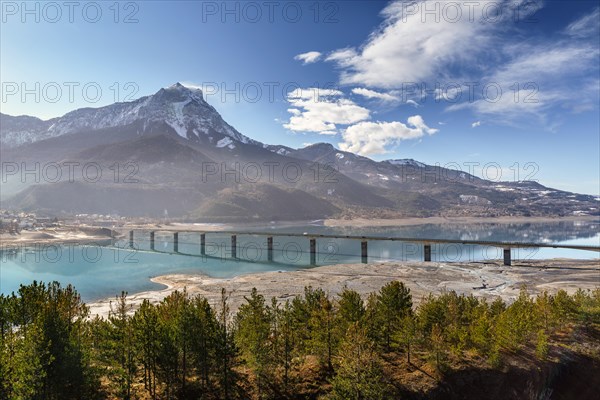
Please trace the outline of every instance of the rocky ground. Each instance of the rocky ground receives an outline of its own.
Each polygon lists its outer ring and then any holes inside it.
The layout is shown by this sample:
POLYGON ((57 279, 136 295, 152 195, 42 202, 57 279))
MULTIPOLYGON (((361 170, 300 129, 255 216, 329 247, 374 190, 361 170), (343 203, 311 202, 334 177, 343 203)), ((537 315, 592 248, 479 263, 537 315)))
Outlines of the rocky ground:
MULTIPOLYGON (((220 299, 222 287, 228 291, 231 310, 236 311, 254 286, 268 299, 274 297, 283 302, 303 292, 305 286, 322 287, 334 296, 346 286, 364 295, 374 292, 390 281, 401 279, 411 290, 415 304, 423 296, 453 290, 459 293, 470 294, 492 300, 499 296, 508 301, 514 299, 524 284, 533 295, 545 290, 552 292, 564 289, 571 293, 580 288, 585 290, 600 287, 600 259, 583 260, 554 259, 519 261, 509 267, 502 265, 501 261, 460 263, 420 262, 392 262, 373 264, 344 264, 287 272, 268 272, 238 276, 230 279, 218 279, 200 275, 167 275, 155 277, 152 281, 166 285, 165 289, 130 295, 129 300, 135 307, 145 299, 156 303, 176 290, 186 289, 189 294, 205 296, 213 305, 220 299)), ((109 313, 111 298, 90 304, 91 314, 105 316, 109 313)))

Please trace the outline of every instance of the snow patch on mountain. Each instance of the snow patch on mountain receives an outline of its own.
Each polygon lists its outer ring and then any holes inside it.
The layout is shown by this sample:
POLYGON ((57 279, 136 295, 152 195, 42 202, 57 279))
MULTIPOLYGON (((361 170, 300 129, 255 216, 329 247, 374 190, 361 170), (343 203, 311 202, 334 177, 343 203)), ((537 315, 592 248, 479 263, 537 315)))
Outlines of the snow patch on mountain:
POLYGON ((187 130, 184 118, 183 112, 183 108, 190 103, 193 99, 189 99, 181 102, 172 103, 171 108, 172 106, 173 112, 173 118, 169 120, 164 121, 175 130, 178 135, 184 138, 187 138, 187 130))
POLYGON ((55 124, 55 119, 44 121, 35 117, 25 116, 12 116, 0 113, 0 142, 3 146, 6 143, 11 143, 16 146, 34 142, 46 138, 44 133, 55 124))
POLYGON ((226 137, 217 142, 216 147, 221 148, 231 145, 233 142, 232 138, 226 137))
POLYGON ((403 166, 407 165, 421 168, 425 168, 426 164, 416 161, 412 159, 398 159, 394 160, 388 160, 384 161, 386 162, 393 165, 403 166))

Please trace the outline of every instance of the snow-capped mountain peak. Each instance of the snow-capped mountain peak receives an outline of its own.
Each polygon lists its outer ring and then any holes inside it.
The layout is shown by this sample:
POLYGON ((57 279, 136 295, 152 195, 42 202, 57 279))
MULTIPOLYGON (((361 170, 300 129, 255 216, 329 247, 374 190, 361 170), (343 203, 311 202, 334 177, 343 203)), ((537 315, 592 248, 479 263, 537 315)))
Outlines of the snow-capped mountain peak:
POLYGON ((198 88, 186 86, 178 82, 174 84, 160 90, 154 96, 161 95, 176 100, 176 97, 182 100, 193 100, 199 102, 205 102, 202 90, 198 88))
POLYGON ((167 87, 167 89, 182 90, 190 90, 191 88, 185 86, 179 82, 175 82, 177 83, 171 85, 167 87))
POLYGON ((258 143, 241 134, 231 126, 225 122, 218 112, 204 100, 202 91, 197 88, 187 87, 178 82, 166 88, 162 88, 153 95, 143 97, 130 102, 121 102, 98 108, 81 108, 68 113, 47 125, 40 124, 27 130, 21 129, 17 132, 5 126, 4 121, 8 116, 2 116, 3 120, 2 129, 0 133, 0 143, 9 147, 17 146, 24 143, 33 142, 59 136, 83 132, 91 132, 108 128, 126 128, 135 125, 139 134, 171 130, 183 138, 193 140, 200 139, 200 135, 226 136, 243 143, 258 143))

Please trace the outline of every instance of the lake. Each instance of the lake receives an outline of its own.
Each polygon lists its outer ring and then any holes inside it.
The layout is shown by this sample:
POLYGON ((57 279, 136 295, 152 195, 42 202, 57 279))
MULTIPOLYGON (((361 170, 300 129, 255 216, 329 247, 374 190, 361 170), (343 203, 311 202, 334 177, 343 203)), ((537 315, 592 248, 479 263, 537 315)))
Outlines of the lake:
MULTIPOLYGON (((308 238, 295 238, 277 237, 277 233, 303 233, 407 237, 418 238, 494 241, 509 241, 600 246, 599 223, 587 221, 565 221, 548 223, 420 225, 391 228, 326 227, 320 224, 292 225, 272 224, 268 226, 240 227, 242 231, 272 232, 274 236, 274 262, 267 261, 266 236, 238 236, 237 259, 231 259, 231 236, 216 232, 206 234, 206 257, 201 256, 199 233, 179 234, 179 254, 173 254, 173 235, 156 232, 155 251, 150 251, 149 233, 136 231, 135 249, 128 248, 128 243, 123 241, 99 243, 94 245, 32 246, 24 248, 3 248, 0 252, 0 293, 8 294, 18 289, 20 284, 27 284, 33 281, 57 281, 75 286, 86 302, 116 295, 123 290, 131 293, 162 288, 148 279, 154 276, 175 273, 204 274, 219 278, 227 278, 243 274, 278 270, 285 271, 310 268, 308 238)), ((317 239, 317 265, 360 262, 360 241, 345 239, 317 239)), ((502 258, 501 249, 491 247, 450 244, 446 245, 432 245, 432 261, 477 261, 502 258)), ((423 260, 422 246, 409 243, 381 241, 371 241, 368 246, 370 263, 390 260, 423 260)), ((587 259, 600 257, 597 252, 557 249, 533 248, 529 249, 513 249, 512 259, 539 259, 563 257, 587 259)))

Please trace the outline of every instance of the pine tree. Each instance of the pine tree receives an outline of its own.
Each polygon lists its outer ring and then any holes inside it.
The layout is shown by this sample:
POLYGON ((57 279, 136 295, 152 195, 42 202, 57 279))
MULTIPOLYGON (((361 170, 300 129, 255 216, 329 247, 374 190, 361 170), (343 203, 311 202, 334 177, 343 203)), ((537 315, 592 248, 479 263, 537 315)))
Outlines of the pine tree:
POLYGON ((576 313, 576 304, 573 298, 567 294, 567 292, 561 289, 552 297, 551 310, 551 317, 553 321, 556 321, 561 328, 569 321, 573 319, 573 317, 576 313))
POLYGON ((230 309, 228 303, 228 296, 224 287, 221 291, 221 299, 219 303, 218 322, 218 331, 216 355, 218 361, 220 359, 220 371, 219 378, 220 386, 223 395, 222 398, 227 399, 233 398, 237 384, 236 379, 237 377, 233 369, 237 351, 234 339, 235 331, 230 321, 230 309))
POLYGON ((536 343, 536 355, 539 359, 544 360, 547 358, 549 350, 548 336, 543 329, 540 329, 537 334, 536 343))
POLYGON ((237 328, 235 338, 236 344, 240 350, 240 354, 242 358, 253 370, 256 376, 259 393, 263 392, 264 386, 269 377, 269 367, 271 356, 270 351, 271 317, 265 305, 265 301, 264 296, 258 294, 256 288, 253 288, 249 297, 245 297, 246 303, 241 305, 235 318, 237 328))
POLYGON ((131 310, 131 305, 127 305, 127 293, 123 292, 116 299, 116 306, 111 305, 108 319, 110 323, 109 328, 110 342, 112 347, 108 358, 116 361, 117 365, 112 370, 118 383, 120 395, 125 399, 130 399, 132 396, 132 385, 137 367, 137 360, 135 359, 134 338, 131 318, 128 314, 131 310))
POLYGON ((356 399, 374 400, 391 398, 390 388, 384 379, 384 374, 381 360, 378 355, 374 345, 368 338, 365 329, 360 327, 355 323, 349 327, 347 334, 340 347, 338 365, 335 376, 332 380, 332 388, 331 399, 339 400, 356 399))
POLYGON ((341 337, 345 336, 346 330, 353 324, 358 322, 362 323, 366 310, 362 299, 359 293, 346 287, 345 286, 339 296, 337 303, 336 324, 338 335, 341 337))
POLYGON ((398 342, 402 344, 406 350, 407 358, 407 363, 411 365, 411 352, 413 344, 416 340, 418 331, 417 330, 418 326, 413 314, 405 315, 401 322, 400 329, 396 332, 394 336, 398 342))
POLYGON ((45 340, 41 327, 36 324, 31 324, 29 328, 26 336, 19 340, 15 340, 16 335, 12 338, 15 342, 14 353, 11 358, 11 367, 6 378, 10 387, 5 398, 24 399, 44 398, 44 384, 48 367, 47 362, 52 360, 49 351, 49 345, 45 340))
POLYGON ((310 287, 307 291, 305 288, 305 295, 309 317, 307 323, 309 335, 307 342, 309 352, 317 357, 328 373, 333 372, 333 356, 339 340, 334 331, 334 311, 332 302, 325 292, 321 289, 312 290, 310 287))
POLYGON ((469 333, 472 344, 481 355, 489 357, 491 355, 493 342, 493 331, 494 321, 492 313, 488 304, 484 300, 478 308, 478 313, 472 322, 469 326, 469 333))
POLYGON ((549 295, 547 291, 543 291, 542 293, 537 296, 535 302, 537 309, 538 314, 540 315, 541 323, 544 329, 548 331, 553 323, 553 305, 554 301, 553 296, 549 295))
POLYGON ((14 338, 13 337, 13 327, 12 306, 13 302, 10 297, 0 294, 0 399, 5 399, 10 398, 11 388, 11 383, 9 378, 12 374, 11 367, 15 364, 12 360, 14 338))
POLYGON ((412 314, 412 297, 408 288, 401 282, 397 281, 393 281, 381 288, 376 298, 376 308, 375 317, 381 333, 380 338, 380 343, 383 344, 387 351, 391 350, 392 344, 392 338, 400 328, 402 319, 406 316, 412 314))
POLYGON ((135 343, 137 343, 137 351, 138 357, 142 364, 144 373, 144 387, 150 394, 154 398, 156 398, 157 352, 158 354, 158 331, 157 333, 158 317, 156 307, 150 304, 149 300, 144 299, 141 305, 135 313, 131 322, 135 343))
POLYGON ((192 302, 192 307, 193 314, 190 323, 188 327, 191 339, 191 350, 200 379, 202 389, 207 390, 210 385, 210 377, 216 368, 216 357, 219 328, 216 314, 205 298, 197 295, 192 302))
POLYGON ((292 366, 292 360, 294 352, 294 342, 295 338, 291 303, 287 300, 283 308, 278 308, 276 316, 279 333, 278 347, 276 348, 275 353, 278 357, 279 364, 283 366, 283 386, 285 391, 289 391, 290 373, 292 366))
POLYGON ((499 340, 500 345, 506 348, 513 349, 523 344, 529 339, 533 332, 537 332, 539 321, 539 317, 533 300, 527 292, 526 288, 522 288, 518 297, 499 317, 496 327, 496 336, 499 340))
POLYGON ((441 369, 445 345, 444 333, 441 327, 436 323, 432 328, 430 338, 431 347, 433 355, 435 360, 435 364, 438 371, 441 371, 441 369))
POLYGON ((32 391, 41 393, 41 397, 48 399, 92 398, 97 390, 98 384, 95 371, 91 364, 88 337, 89 333, 86 328, 89 311, 74 288, 69 285, 64 288, 57 282, 46 284, 34 282, 29 286, 21 286, 17 294, 12 294, 10 301, 10 323, 15 328, 9 336, 11 351, 11 375, 16 376, 17 381, 12 382, 13 389, 24 391, 29 387, 32 391), (18 383, 26 381, 31 374, 34 380, 22 387, 18 383))

